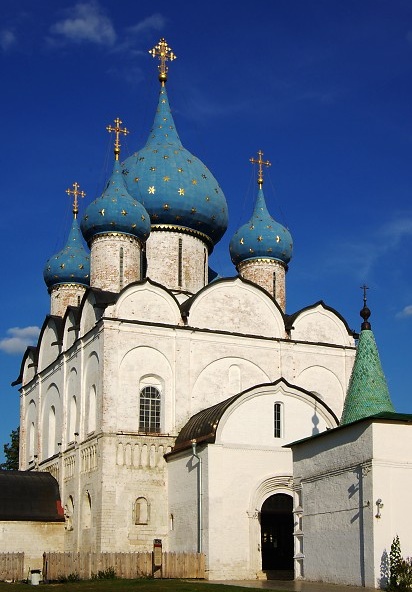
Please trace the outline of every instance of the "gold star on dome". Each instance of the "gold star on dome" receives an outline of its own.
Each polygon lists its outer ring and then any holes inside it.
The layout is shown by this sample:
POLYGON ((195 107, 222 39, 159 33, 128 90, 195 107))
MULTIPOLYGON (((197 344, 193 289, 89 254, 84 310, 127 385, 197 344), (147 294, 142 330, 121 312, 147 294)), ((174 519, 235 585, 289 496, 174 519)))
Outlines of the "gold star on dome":
POLYGON ((190 165, 192 162, 192 160, 191 159, 187 159, 187 161, 190 165))
POLYGON ((205 179, 207 179, 207 176, 204 174, 202 174, 202 178, 205 179))
POLYGON ((141 179, 139 177, 135 177, 134 181, 137 182, 141 179))
POLYGON ((84 269, 84 265, 83 264, 79 264, 79 266, 78 266, 80 270, 83 270, 84 269))
POLYGON ((121 212, 122 217, 123 216, 126 216, 127 215, 127 211, 123 209, 121 212))
POLYGON ((63 262, 60 266, 61 269, 64 269, 65 268, 65 264, 63 262))
POLYGON ((197 185, 198 181, 196 179, 192 179, 191 183, 194 185, 197 185))
POLYGON ((191 213, 193 214, 197 212, 196 208, 191 208, 191 213))
POLYGON ((156 167, 150 167, 150 171, 153 171, 151 172, 156 171, 156 167))
POLYGON ((163 179, 164 182, 168 182, 170 181, 170 177, 168 176, 164 176, 163 179))
POLYGON ((260 234, 257 238, 258 242, 260 242, 264 239, 263 238, 260 234))
POLYGON ((163 205, 163 209, 165 210, 169 210, 170 208, 170 207, 167 203, 163 205))
POLYGON ((103 207, 99 212, 100 215, 103 216, 105 215, 105 210, 103 207))
POLYGON ((185 195, 185 191, 184 188, 179 188, 178 191, 179 195, 185 195))
POLYGON ((133 225, 132 223, 132 227, 131 225, 132 229, 136 228, 137 225, 134 223, 133 225))
POLYGON ((183 169, 181 168, 179 168, 177 169, 179 173, 182 173, 183 171, 183 169))
POLYGON ((240 242, 241 245, 245 244, 244 243, 244 238, 242 237, 239 242, 240 242))
POLYGON ((279 243, 281 239, 280 238, 277 234, 276 238, 276 242, 279 243))
POLYGON ((154 194, 156 190, 154 186, 150 186, 148 189, 148 193, 150 194, 154 194))
POLYGON ((249 227, 251 231, 252 230, 254 229, 254 225, 253 224, 249 227))
POLYGON ((164 155, 163 158, 164 160, 165 158, 165 160, 169 158, 169 156, 168 155, 164 155))
POLYGON ((141 220, 143 221, 147 220, 146 219, 144 215, 141 215, 141 220))

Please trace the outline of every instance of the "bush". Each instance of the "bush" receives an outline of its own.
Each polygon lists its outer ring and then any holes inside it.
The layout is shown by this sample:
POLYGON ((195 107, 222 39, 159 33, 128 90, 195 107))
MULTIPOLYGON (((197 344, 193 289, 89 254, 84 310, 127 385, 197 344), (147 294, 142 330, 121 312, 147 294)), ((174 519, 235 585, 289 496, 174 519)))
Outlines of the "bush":
POLYGON ((398 535, 393 540, 391 547, 389 559, 390 567, 390 575, 388 589, 390 591, 406 592, 412 589, 412 558, 408 558, 404 559, 402 556, 400 542, 398 535))
POLYGON ((115 570, 113 566, 109 567, 104 570, 99 570, 97 574, 92 573, 92 580, 106 580, 113 579, 117 578, 115 570))

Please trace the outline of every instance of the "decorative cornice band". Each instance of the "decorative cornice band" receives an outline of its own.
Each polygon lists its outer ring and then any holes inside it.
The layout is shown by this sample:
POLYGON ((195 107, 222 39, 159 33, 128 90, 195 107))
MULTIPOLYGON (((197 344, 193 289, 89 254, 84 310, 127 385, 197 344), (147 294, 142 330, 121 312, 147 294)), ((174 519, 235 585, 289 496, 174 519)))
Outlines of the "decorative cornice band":
POLYGON ((176 232, 192 235, 200 239, 208 245, 209 253, 213 250, 214 244, 211 238, 205 234, 199 231, 183 226, 174 225, 168 224, 151 224, 151 230, 167 231, 176 232))

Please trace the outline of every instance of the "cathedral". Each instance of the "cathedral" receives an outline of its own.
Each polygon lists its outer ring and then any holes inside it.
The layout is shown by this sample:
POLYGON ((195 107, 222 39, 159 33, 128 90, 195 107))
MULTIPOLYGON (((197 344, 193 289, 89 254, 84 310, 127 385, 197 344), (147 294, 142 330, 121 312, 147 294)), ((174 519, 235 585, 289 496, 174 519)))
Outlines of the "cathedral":
MULTIPOLYGON (((123 161, 120 156, 121 138, 127 131, 118 117, 107 129, 114 137, 114 169, 102 194, 79 215, 78 198, 84 194, 76 182, 68 192, 73 198, 73 220, 65 247, 47 261, 43 274, 50 296, 50 311, 43 324, 37 346, 27 348, 16 384, 20 384, 20 470, 50 473, 57 480, 65 518, 61 550, 130 552, 152 550, 156 538, 166 551, 204 552, 209 579, 253 579, 278 570, 294 571, 296 577, 305 577, 304 515, 304 482, 314 467, 305 465, 305 442, 312 446, 373 414, 394 412, 387 389, 374 390, 371 406, 359 406, 354 368, 358 339, 339 313, 319 301, 295 312, 287 312, 286 276, 293 249, 291 232, 270 215, 264 196, 265 161, 261 150, 251 160, 258 169, 254 213, 231 237, 230 254, 234 267, 234 277, 221 278, 209 268, 208 257, 228 227, 228 211, 225 196, 211 171, 181 143, 167 96, 168 63, 176 57, 163 38, 150 52, 159 62, 159 100, 146 144, 123 161), (293 458, 298 465, 298 478, 294 479, 293 458)), ((361 336, 366 332, 373 360, 376 348, 366 314, 361 336)), ((310 553, 307 573, 314 579, 328 579, 321 571, 311 570, 310 553)))

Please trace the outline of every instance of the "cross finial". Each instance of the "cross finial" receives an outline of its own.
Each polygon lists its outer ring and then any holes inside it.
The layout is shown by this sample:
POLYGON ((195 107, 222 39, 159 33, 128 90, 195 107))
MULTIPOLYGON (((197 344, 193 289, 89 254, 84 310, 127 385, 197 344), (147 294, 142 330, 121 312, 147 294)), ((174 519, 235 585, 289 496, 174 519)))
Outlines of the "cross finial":
POLYGON ((114 132, 115 134, 115 149, 114 147, 115 160, 119 160, 120 150, 120 144, 119 137, 121 133, 126 135, 130 132, 126 127, 122 129, 120 126, 123 122, 117 117, 114 121, 115 127, 110 125, 106 126, 106 129, 109 133, 114 132))
POLYGON ((366 290, 370 289, 369 288, 365 283, 361 288, 363 291, 363 296, 364 306, 366 306, 366 299, 367 301, 366 294, 366 290))
POLYGON ((168 68, 166 64, 167 60, 172 61, 177 57, 173 52, 166 42, 164 38, 161 38, 158 44, 148 52, 154 57, 159 57, 160 63, 158 67, 159 71, 159 80, 163 87, 167 79, 168 68))
POLYGON ((254 164, 258 164, 259 165, 258 174, 258 178, 257 183, 258 181, 259 188, 261 188, 263 184, 263 165, 267 166, 268 167, 272 165, 269 161, 265 161, 262 159, 263 155, 263 153, 260 149, 258 152, 258 159, 253 158, 250 158, 250 162, 254 164))
POLYGON ((67 188, 66 192, 69 196, 73 195, 74 196, 73 205, 73 210, 74 218, 77 218, 78 210, 78 198, 79 196, 83 198, 87 195, 84 191, 79 191, 79 185, 76 181, 74 184, 73 182, 73 189, 67 188))
POLYGON ((370 288, 364 284, 361 288, 363 291, 363 300, 364 304, 362 310, 360 311, 360 315, 363 319, 363 323, 361 325, 361 329, 364 330, 370 330, 371 326, 369 322, 369 318, 371 314, 371 313, 366 303, 367 299, 366 298, 366 290, 370 288))

